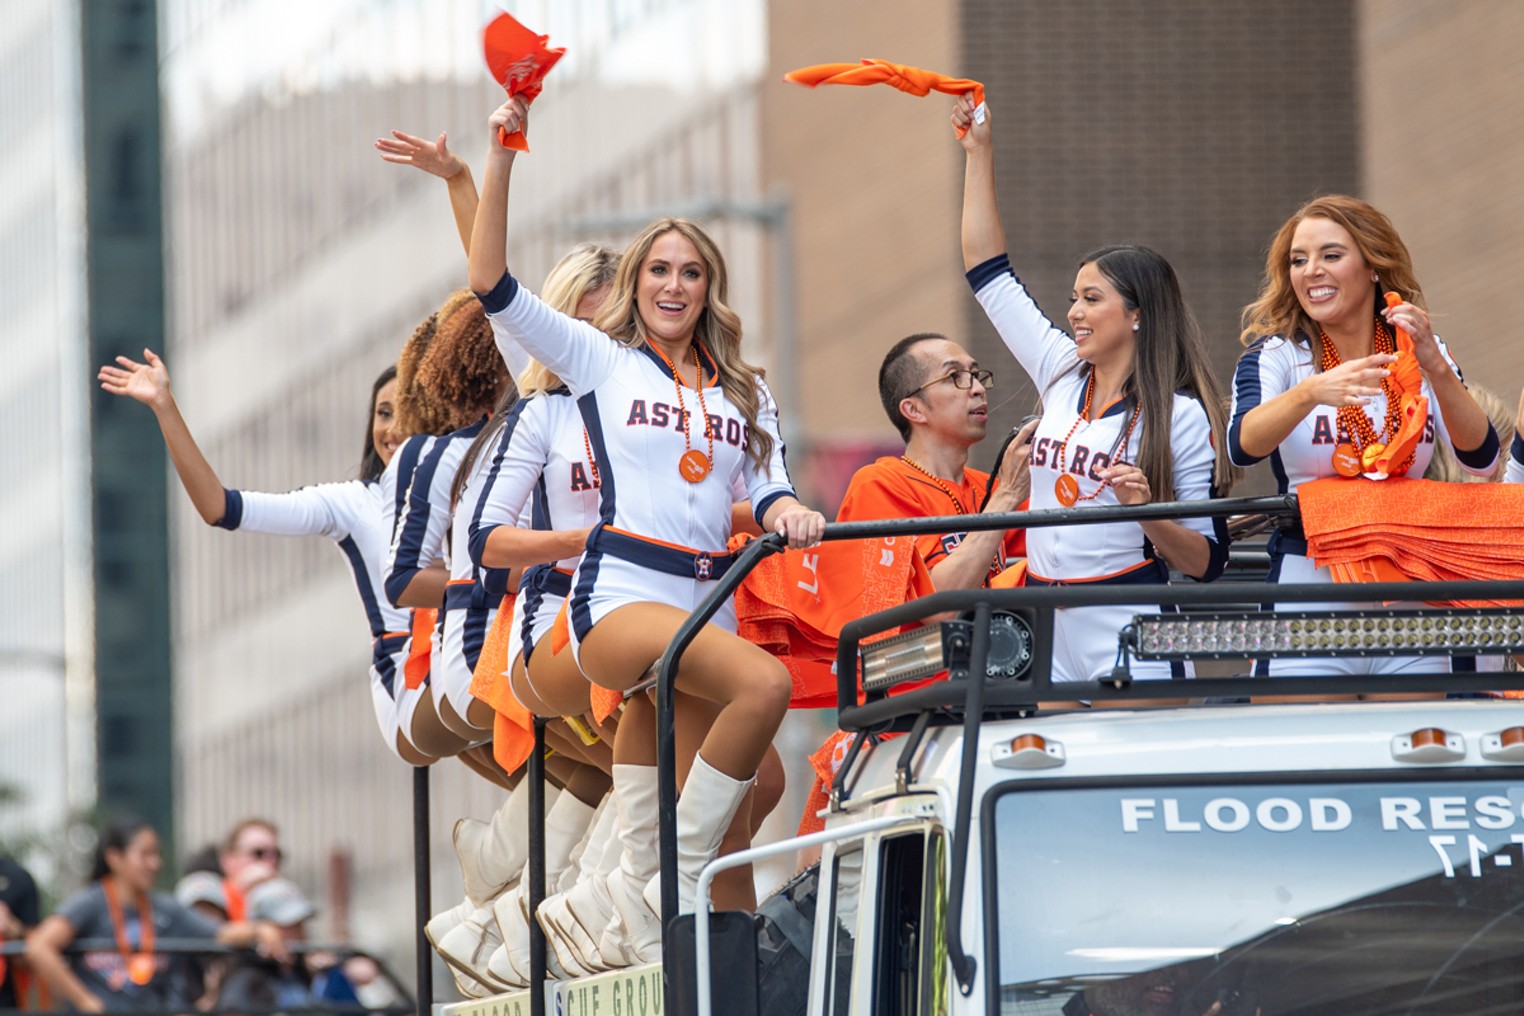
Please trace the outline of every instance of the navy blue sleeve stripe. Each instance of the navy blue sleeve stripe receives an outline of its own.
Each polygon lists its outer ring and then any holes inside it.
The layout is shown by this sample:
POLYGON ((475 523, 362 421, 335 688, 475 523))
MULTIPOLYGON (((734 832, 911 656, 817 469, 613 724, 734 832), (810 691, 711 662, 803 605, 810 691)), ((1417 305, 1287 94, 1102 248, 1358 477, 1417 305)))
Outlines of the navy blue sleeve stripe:
POLYGON ((975 266, 966 272, 966 278, 970 285, 973 292, 977 293, 1001 274, 1012 274, 1008 253, 1002 253, 975 266))
POLYGON ((491 535, 499 526, 495 525, 479 526, 473 525, 469 533, 468 542, 468 552, 475 568, 479 570, 483 568, 482 557, 487 543, 491 535))
POLYGON ((1241 356, 1235 371, 1234 383, 1235 387, 1234 414, 1228 428, 1229 457, 1234 465, 1242 467, 1251 466, 1265 457, 1247 454, 1241 443, 1241 429, 1243 418, 1248 412, 1261 404, 1262 388, 1259 374, 1260 348, 1256 346, 1249 349, 1241 356))
MULTIPOLYGON (((1489 422, 1487 433, 1483 442, 1478 448, 1470 450, 1462 450, 1452 444, 1457 459, 1465 465, 1478 470, 1485 469, 1495 462, 1501 449, 1501 442, 1495 430, 1489 422)), ((1518 443, 1516 434, 1515 445, 1518 443)))
POLYGON ((754 516, 759 526, 763 525, 763 518, 770 507, 782 497, 794 497, 797 501, 797 496, 792 489, 773 492, 754 505, 754 516))
POLYGON ((392 568, 384 582, 386 594, 393 606, 402 606, 399 602, 412 580, 422 569, 419 561, 432 507, 429 500, 429 494, 439 462, 450 442, 442 439, 434 442, 427 457, 421 462, 414 473, 407 496, 408 506, 406 525, 398 537, 398 550, 392 568))
MULTIPOLYGON (((1227 527, 1227 518, 1218 517, 1213 520, 1213 537, 1208 539, 1209 549, 1209 561, 1205 571, 1198 581, 1209 582, 1217 580, 1224 572, 1229 560, 1230 539, 1227 527)), ((1212 499, 1220 498, 1221 493, 1215 484, 1210 488, 1209 495, 1212 499)))
POLYGON ((1511 442, 1511 456, 1515 462, 1524 465, 1524 438, 1521 438, 1516 431, 1511 442))
POLYGON ((476 294, 488 314, 493 314, 501 312, 511 304, 519 288, 519 284, 506 270, 501 279, 489 292, 476 294))
POLYGON ((224 489, 224 509, 222 517, 213 525, 226 530, 237 530, 241 523, 243 504, 240 491, 231 489, 224 489))

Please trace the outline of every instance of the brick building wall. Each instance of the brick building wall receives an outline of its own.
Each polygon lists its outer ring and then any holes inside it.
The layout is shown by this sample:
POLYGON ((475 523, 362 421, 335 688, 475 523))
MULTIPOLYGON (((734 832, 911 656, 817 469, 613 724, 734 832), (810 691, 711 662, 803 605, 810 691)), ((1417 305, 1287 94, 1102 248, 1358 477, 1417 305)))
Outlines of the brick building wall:
POLYGON ((1524 329, 1517 314, 1504 309, 1516 299, 1524 228, 1524 132, 1519 126, 1524 116, 1524 5, 1512 0, 1379 0, 1366 0, 1359 5, 1359 49, 1366 130, 1363 135, 1366 195, 1392 218, 1410 250, 1438 332, 1447 340, 1471 383, 1483 383, 1514 407, 1524 381, 1524 329))
MULTIPOLYGON (((1352 190, 1359 180, 1354 11, 1350 4, 1303 0, 1268 5, 1247 0, 1173 0, 1144 4, 1105 0, 1070 0, 1062 5, 1033 0, 965 0, 962 66, 986 84, 997 129, 998 186, 1014 266, 1048 314, 1062 324, 1079 256, 1106 243, 1137 242, 1156 248, 1172 262, 1201 325, 1225 390, 1238 354, 1239 311, 1256 293, 1268 239, 1299 202, 1319 192, 1352 190)), ((1008 376, 1019 372, 972 300, 964 309, 978 358, 1008 376)), ((1008 426, 1031 409, 1029 387, 991 422, 1008 426)), ((1267 475, 1253 478, 1259 490, 1270 481, 1267 475)))

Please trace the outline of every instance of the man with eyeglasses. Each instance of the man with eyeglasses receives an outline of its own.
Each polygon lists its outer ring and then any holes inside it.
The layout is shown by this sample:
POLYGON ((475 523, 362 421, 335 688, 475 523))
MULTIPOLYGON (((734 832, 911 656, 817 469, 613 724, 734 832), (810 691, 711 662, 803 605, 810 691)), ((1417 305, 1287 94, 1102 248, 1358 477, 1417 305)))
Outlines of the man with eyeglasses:
MULTIPOLYGON (((969 450, 986 436, 988 411, 987 393, 995 380, 960 346, 937 333, 917 333, 894 344, 879 370, 879 393, 886 412, 907 445, 901 457, 883 457, 859 470, 852 479, 837 515, 838 522, 1018 511, 1027 499, 1030 484, 1027 466, 1035 420, 1028 423, 1006 449, 991 491, 989 474, 967 467, 969 450)), ((937 590, 1011 584, 1015 573, 999 578, 1026 555, 1022 530, 971 532, 956 531, 916 538, 915 546, 937 590)))

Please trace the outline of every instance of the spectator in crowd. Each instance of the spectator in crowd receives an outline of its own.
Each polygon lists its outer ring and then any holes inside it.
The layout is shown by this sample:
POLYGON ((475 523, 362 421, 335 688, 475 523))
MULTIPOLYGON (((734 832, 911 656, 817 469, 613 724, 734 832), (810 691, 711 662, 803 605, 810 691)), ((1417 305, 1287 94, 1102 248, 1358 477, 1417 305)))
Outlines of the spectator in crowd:
MULTIPOLYGON (((0 944, 22 940, 26 934, 40 919, 38 890, 30 873, 12 858, 0 854, 0 944)), ((23 992, 18 988, 16 964, 4 955, 0 955, 0 1010, 17 1008, 23 992)))
POLYGON ((237 823, 225 839, 218 857, 223 883, 227 920, 239 921, 248 918, 247 895, 255 886, 279 876, 284 853, 279 844, 279 830, 270 820, 252 816, 237 823))
POLYGON ((189 1009, 204 992, 200 967, 191 956, 156 952, 155 943, 161 939, 203 939, 240 947, 254 947, 262 954, 284 959, 287 953, 280 930, 269 922, 231 921, 217 928, 177 902, 173 896, 153 891, 162 863, 158 835, 145 822, 128 820, 111 825, 99 840, 90 884, 46 918, 28 938, 27 960, 59 1002, 83 1012, 189 1009), (77 939, 115 941, 115 949, 64 953, 77 939))

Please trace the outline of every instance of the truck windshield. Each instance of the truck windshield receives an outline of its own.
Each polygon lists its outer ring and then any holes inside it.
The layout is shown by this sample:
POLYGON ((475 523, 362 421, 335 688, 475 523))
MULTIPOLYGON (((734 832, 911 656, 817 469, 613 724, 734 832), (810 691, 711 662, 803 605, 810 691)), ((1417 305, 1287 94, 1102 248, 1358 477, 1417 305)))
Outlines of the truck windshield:
POLYGON ((1428 779, 1316 782, 1297 776, 1274 782, 1133 783, 1109 787, 1018 784, 996 788, 985 839, 987 874, 986 920, 994 927, 999 988, 991 1012, 1072 1016, 1231 1016, 1242 1014, 1524 1013, 1524 779, 1472 778, 1451 770, 1428 779))

